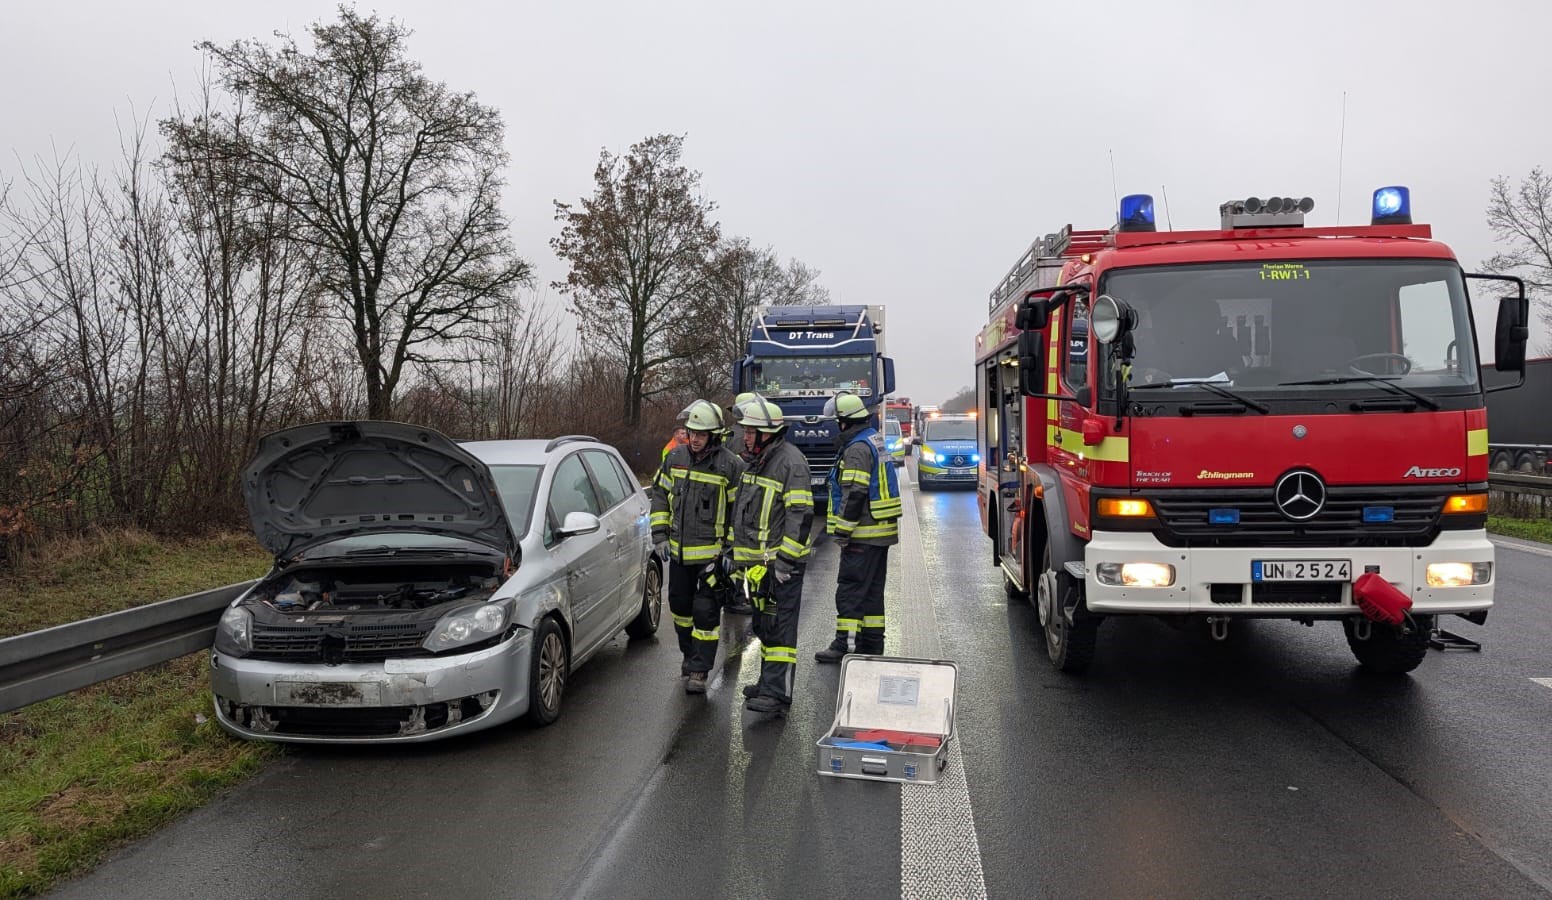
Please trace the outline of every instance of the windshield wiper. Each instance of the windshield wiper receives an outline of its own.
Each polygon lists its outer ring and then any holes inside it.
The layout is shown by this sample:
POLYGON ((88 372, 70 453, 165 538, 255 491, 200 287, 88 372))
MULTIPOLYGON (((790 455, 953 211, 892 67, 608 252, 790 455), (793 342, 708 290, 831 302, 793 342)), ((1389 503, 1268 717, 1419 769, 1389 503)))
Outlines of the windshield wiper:
MULTIPOLYGON (((1219 396, 1240 404, 1245 408, 1264 415, 1269 413, 1271 407, 1223 387, 1218 383, 1205 380, 1188 379, 1152 384, 1128 386, 1133 391, 1178 387, 1203 388, 1219 396)), ((1211 410, 1198 408, 1196 411, 1206 412, 1211 410)))
MULTIPOLYGON (((1350 375, 1296 381, 1278 382, 1279 386, 1332 385, 1364 382, 1378 386, 1400 396, 1409 397, 1418 404, 1432 410, 1439 410, 1439 404, 1427 396, 1397 384, 1388 379, 1377 376, 1363 375, 1350 375)), ((1360 401, 1355 401, 1354 406, 1361 409, 1360 401)))

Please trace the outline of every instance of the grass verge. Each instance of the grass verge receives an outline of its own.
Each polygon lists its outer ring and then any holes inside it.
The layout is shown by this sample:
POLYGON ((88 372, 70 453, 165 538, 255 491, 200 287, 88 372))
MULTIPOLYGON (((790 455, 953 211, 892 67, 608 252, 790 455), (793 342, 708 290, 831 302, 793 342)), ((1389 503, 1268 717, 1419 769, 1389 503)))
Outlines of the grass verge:
MULTIPOLYGON (((202 652, 0 716, 0 897, 24 897, 41 893, 62 879, 83 873, 115 846, 151 832, 251 774, 277 752, 272 746, 232 740, 209 719, 210 699, 202 652)), ((224 535, 184 542, 166 542, 133 532, 96 535, 51 548, 24 562, 0 582, 0 634, 16 634, 262 575, 269 561, 249 535, 224 535)))
POLYGON ((1489 515, 1488 520, 1488 531, 1512 537, 1548 543, 1552 543, 1552 519, 1535 519, 1521 518, 1498 515, 1489 515))

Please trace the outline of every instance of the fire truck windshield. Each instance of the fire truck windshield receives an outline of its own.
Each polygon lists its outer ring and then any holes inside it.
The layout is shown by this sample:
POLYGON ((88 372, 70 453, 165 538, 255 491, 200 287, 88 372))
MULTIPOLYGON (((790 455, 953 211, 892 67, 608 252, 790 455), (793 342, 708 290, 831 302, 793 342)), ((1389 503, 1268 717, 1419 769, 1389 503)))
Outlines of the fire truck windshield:
MULTIPOLYGON (((1149 385, 1187 391, 1206 383, 1270 398, 1336 390, 1388 393, 1376 378, 1416 391, 1451 394, 1475 388, 1478 370, 1465 290, 1458 266, 1445 261, 1311 260, 1116 269, 1106 274, 1100 289, 1130 304, 1138 314, 1129 384, 1138 388, 1149 385)), ((1107 345, 1101 353, 1100 382, 1104 397, 1115 392, 1114 345, 1107 345)))
POLYGON ((846 390, 865 396, 872 394, 872 358, 868 356, 803 356, 799 357, 776 357, 757 359, 754 364, 754 390, 769 397, 809 395, 846 390))

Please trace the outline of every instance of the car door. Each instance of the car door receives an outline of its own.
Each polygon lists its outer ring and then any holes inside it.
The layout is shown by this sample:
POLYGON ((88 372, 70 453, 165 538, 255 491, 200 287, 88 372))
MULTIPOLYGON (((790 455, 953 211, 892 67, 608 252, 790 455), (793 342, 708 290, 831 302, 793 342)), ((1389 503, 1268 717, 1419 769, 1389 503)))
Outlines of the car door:
POLYGON ((582 455, 592 475, 605 511, 601 517, 611 548, 614 574, 611 581, 609 598, 606 602, 615 610, 616 618, 621 627, 634 614, 640 598, 635 589, 638 581, 639 561, 633 552, 635 527, 634 518, 626 502, 627 488, 604 450, 583 450, 582 455))
POLYGON ((558 463, 551 483, 548 505, 549 527, 545 542, 566 568, 575 628, 573 658, 580 659, 614 633, 615 610, 611 604, 611 585, 616 576, 615 552, 604 526, 594 533, 559 537, 556 533, 570 512, 586 512, 602 518, 602 509, 594 486, 580 453, 572 453, 558 463))

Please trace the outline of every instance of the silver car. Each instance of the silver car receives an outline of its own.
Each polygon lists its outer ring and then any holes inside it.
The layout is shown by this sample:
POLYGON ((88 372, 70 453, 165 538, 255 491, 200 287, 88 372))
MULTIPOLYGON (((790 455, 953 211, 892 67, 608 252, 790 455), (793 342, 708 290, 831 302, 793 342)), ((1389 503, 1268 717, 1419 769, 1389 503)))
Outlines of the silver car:
POLYGON ((385 421, 314 423, 265 436, 243 477, 244 492, 256 535, 277 561, 271 572, 223 613, 210 659, 216 719, 227 731, 245 738, 297 742, 418 742, 489 727, 523 716, 540 726, 557 720, 570 672, 622 631, 638 639, 656 633, 662 608, 662 568, 651 547, 648 500, 615 449, 586 437, 459 444, 431 429, 385 421))

